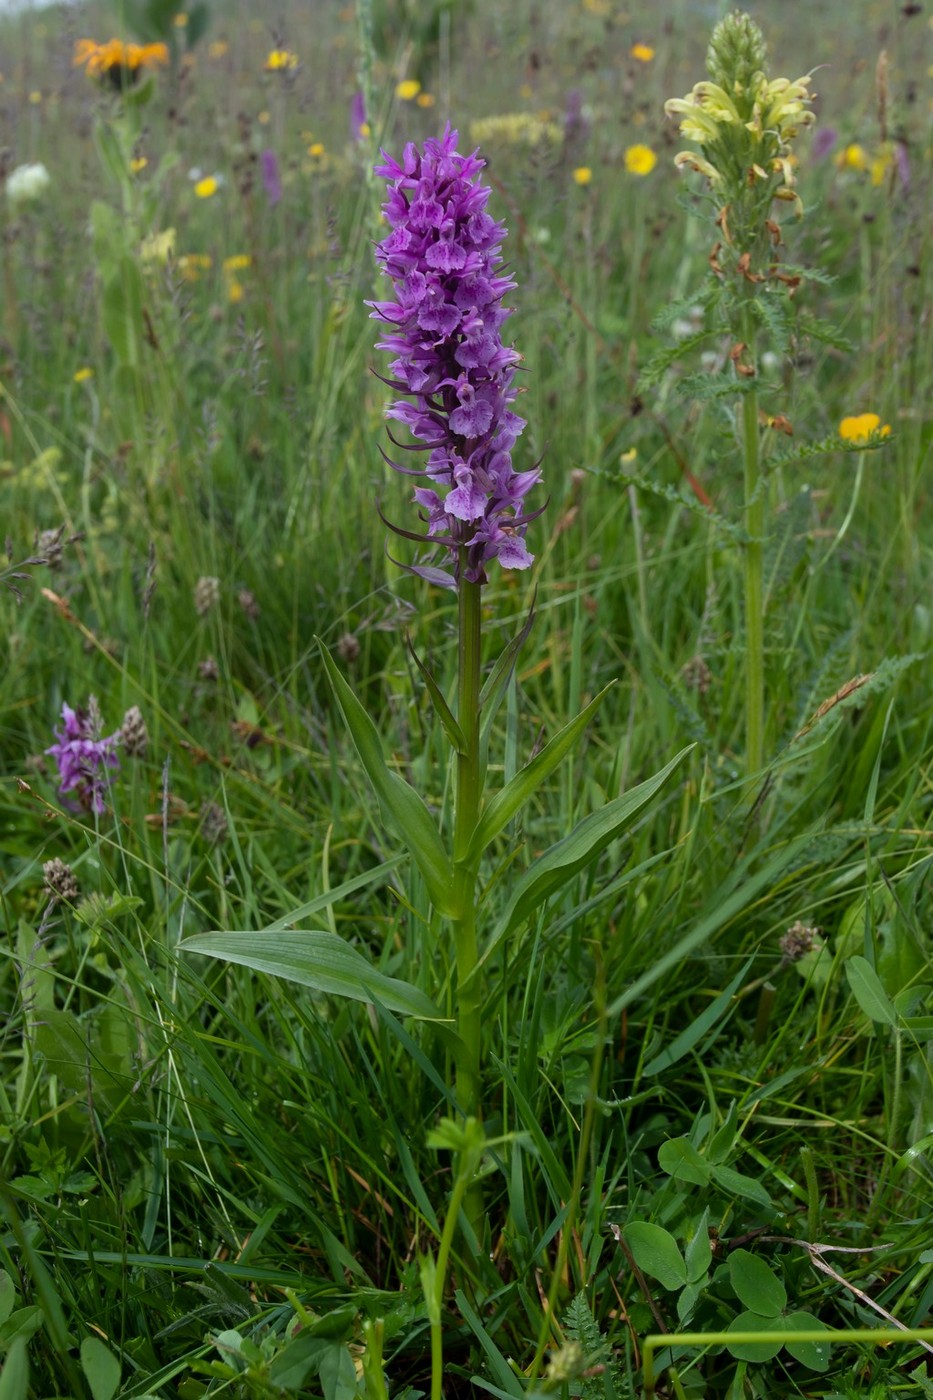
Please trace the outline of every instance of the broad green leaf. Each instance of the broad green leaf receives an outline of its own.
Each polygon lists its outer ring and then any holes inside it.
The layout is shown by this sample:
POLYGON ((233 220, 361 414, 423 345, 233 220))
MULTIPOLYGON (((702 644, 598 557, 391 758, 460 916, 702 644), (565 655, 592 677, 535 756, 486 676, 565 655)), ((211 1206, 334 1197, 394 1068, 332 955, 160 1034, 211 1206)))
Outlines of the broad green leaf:
MULTIPOLYGON (((785 1345, 787 1351, 798 1361, 809 1369, 816 1372, 824 1372, 828 1369, 830 1360, 830 1342, 805 1342, 788 1339, 785 1345)), ((825 1330, 825 1326, 815 1315, 803 1310, 790 1312, 783 1320, 783 1328, 789 1332, 800 1331, 825 1330)))
POLYGON ((749 958, 719 996, 664 1049, 652 1058, 643 1071, 644 1075, 655 1075, 670 1067, 690 1051, 732 1008, 734 995, 743 981, 753 960, 749 958))
POLYGON ((736 1141, 737 1105, 734 1099, 723 1122, 713 1135, 706 1152, 707 1160, 714 1165, 725 1163, 731 1154, 736 1141))
POLYGON ((873 967, 863 956, 855 955, 848 959, 845 966, 846 974, 852 993, 860 1008, 871 1021, 893 1027, 897 1026, 897 1015, 894 1007, 873 967))
POLYGON ((730 1282, 740 1301, 753 1312, 768 1316, 781 1313, 786 1306, 787 1296, 784 1286, 771 1268, 764 1260, 747 1250, 740 1248, 730 1254, 728 1264, 730 1282))
POLYGON ((398 831, 424 878, 432 901, 440 913, 454 915, 451 867, 433 819, 420 796, 396 773, 390 770, 385 761, 380 737, 372 720, 360 704, 324 646, 320 644, 322 658, 336 699, 351 735, 355 747, 385 814, 398 831))
POLYGON ((250 931, 211 932, 186 938, 178 945, 181 950, 197 953, 245 966, 328 994, 360 1001, 377 1001, 390 1010, 421 1019, 443 1020, 442 1013, 421 990, 401 980, 389 977, 372 966, 361 952, 330 931, 312 930, 284 930, 261 933, 250 931))
POLYGON ((713 1179, 728 1195, 738 1195, 767 1207, 772 1203, 769 1194, 760 1182, 725 1165, 710 1164, 710 1171, 713 1179))
POLYGON ((709 1209, 707 1208, 702 1214, 692 1238, 686 1245, 685 1258, 688 1278, 691 1284, 697 1284, 705 1277, 712 1261, 712 1249, 709 1234, 709 1209))
POLYGON ((120 1385, 122 1369, 120 1361, 100 1338, 93 1336, 86 1336, 81 1343, 80 1350, 81 1365, 94 1400, 111 1400, 120 1385))
POLYGON ((29 1371, 26 1341, 23 1337, 16 1337, 10 1346, 0 1371, 0 1400, 27 1400, 29 1384, 29 1371))
POLYGON ((491 939, 490 949, 526 921, 542 902, 599 857, 611 842, 619 837, 631 822, 663 787, 693 746, 688 746, 679 753, 657 774, 580 821, 571 832, 544 852, 518 879, 508 905, 491 939))
POLYGON ((666 1229, 649 1222, 631 1222, 623 1228, 622 1235, 637 1265, 646 1273, 659 1281, 664 1288, 670 1291, 684 1287, 688 1281, 686 1264, 675 1239, 666 1229))
POLYGON ((10 1313, 0 1329, 0 1351, 5 1350, 15 1338, 20 1337, 25 1341, 35 1334, 42 1326, 45 1319, 41 1309, 34 1305, 28 1305, 10 1313))
POLYGON ((475 863, 493 840, 546 780, 575 745, 614 682, 602 690, 579 715, 566 726, 499 792, 490 801, 482 814, 472 837, 466 858, 467 863, 475 863))
POLYGON ((674 1179, 700 1185, 708 1185, 710 1178, 710 1167, 686 1136, 662 1142, 658 1152, 658 1159, 660 1168, 674 1179))
MULTIPOLYGON (((728 1332, 773 1332, 782 1330, 783 1319, 780 1315, 774 1316, 765 1316, 749 1311, 744 1311, 734 1318, 727 1329, 728 1332)), ((735 1359, 756 1362, 764 1362, 772 1360, 781 1349, 783 1342, 763 1342, 727 1343, 727 1349, 735 1359)))
POLYGON ((352 1358, 346 1345, 339 1343, 331 1342, 320 1358, 318 1369, 324 1400, 354 1400, 357 1394, 356 1372, 352 1358))

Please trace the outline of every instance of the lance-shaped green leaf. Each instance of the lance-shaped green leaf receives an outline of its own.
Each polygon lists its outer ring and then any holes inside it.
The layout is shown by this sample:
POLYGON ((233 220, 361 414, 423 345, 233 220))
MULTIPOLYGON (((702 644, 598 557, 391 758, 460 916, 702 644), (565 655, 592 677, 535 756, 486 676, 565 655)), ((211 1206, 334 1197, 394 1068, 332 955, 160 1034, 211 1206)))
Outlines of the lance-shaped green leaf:
POLYGON ((443 694, 429 669, 417 654, 409 636, 406 635, 406 646, 427 686, 436 713, 455 750, 459 754, 465 753, 467 748, 466 739, 443 694))
POLYGON ((543 901, 563 887, 576 875, 597 859, 612 841, 618 838, 639 814, 661 790, 693 746, 688 746, 681 751, 658 773, 580 821, 571 832, 540 855, 516 882, 510 901, 494 932, 485 956, 502 940, 528 919, 543 901))
POLYGON ((531 630, 535 618, 534 599, 526 619, 520 631, 508 643, 496 661, 483 687, 480 698, 480 707, 482 715, 481 742, 485 753, 491 727, 515 667, 519 653, 531 630))
POLYGON ((473 833, 466 859, 468 863, 477 862, 482 853, 551 774, 576 743, 613 683, 599 693, 581 713, 558 733, 487 805, 473 833))
POLYGON ((377 1001, 390 1010, 419 1019, 442 1020, 443 1014, 424 992, 404 981, 390 977, 375 968, 360 951, 332 932, 317 930, 284 930, 260 933, 253 931, 210 932, 185 938, 178 946, 181 950, 201 954, 248 967, 329 994, 360 1001, 377 1001))
POLYGON ((421 798, 401 777, 386 765, 380 736, 373 722, 336 666, 325 647, 321 643, 321 654, 333 691, 362 763, 385 814, 398 831, 425 880, 431 900, 439 912, 448 915, 456 914, 453 899, 451 867, 434 822, 421 798))

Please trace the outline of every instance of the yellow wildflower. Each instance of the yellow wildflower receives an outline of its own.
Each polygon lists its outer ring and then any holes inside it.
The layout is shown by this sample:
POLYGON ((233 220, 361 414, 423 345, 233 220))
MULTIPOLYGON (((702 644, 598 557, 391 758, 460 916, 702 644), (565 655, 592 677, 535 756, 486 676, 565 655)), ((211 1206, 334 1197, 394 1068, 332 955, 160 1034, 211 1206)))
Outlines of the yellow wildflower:
POLYGON ((403 101, 410 101, 415 99, 421 91, 421 83, 416 79, 406 79, 399 82, 396 87, 396 96, 403 101))
POLYGON ((182 11, 175 14, 172 21, 174 26, 182 28, 188 25, 188 14, 182 11))
POLYGON ((174 252, 176 236, 176 232, 173 226, 161 232, 151 234, 144 238, 140 246, 140 259, 145 264, 154 264, 165 265, 174 252))
POLYGON ((268 110, 263 110, 258 113, 257 121, 262 125, 268 125, 271 120, 271 116, 268 110))
POLYGON ((288 71, 296 69, 298 65, 298 55, 286 49, 273 49, 267 56, 264 67, 266 71, 288 71))
POLYGON ((655 56, 655 52, 654 48, 647 44, 640 42, 636 42, 631 46, 630 53, 633 58, 640 62, 647 63, 652 61, 655 56))
POLYGON ((30 104, 35 105, 41 104, 43 97, 41 90, 31 90, 28 96, 28 100, 30 104))
POLYGON ((432 108, 435 104, 435 98, 432 94, 425 92, 420 92, 416 99, 416 105, 423 109, 427 109, 432 108))
POLYGON ((651 148, 642 144, 637 144, 627 148, 624 154, 626 172, 639 176, 648 175, 654 168, 657 162, 657 156, 651 148))
POLYGON ((206 254, 192 253, 185 254, 178 258, 177 266, 185 280, 196 281, 201 271, 209 271, 213 265, 213 260, 211 256, 206 254))
POLYGON ((857 143, 850 143, 835 156, 835 165, 842 169, 848 169, 862 172, 869 169, 869 157, 863 147, 857 143))
POLYGON ((215 176, 206 176, 197 181, 194 187, 194 192, 196 197, 204 199, 212 197, 216 193, 219 188, 219 182, 215 176))
POLYGON ((251 255, 246 254, 230 255, 223 262, 223 267, 226 272, 234 272, 248 269, 252 264, 252 259, 251 255))
POLYGON ((73 376, 74 382, 80 384, 92 379, 94 373, 93 369, 87 366, 83 366, 76 370, 73 376))
POLYGON ((592 177, 592 171, 590 167, 582 166, 575 169, 572 173, 572 178, 577 185, 582 187, 590 184, 592 177))
POLYGON ((130 161, 130 166, 131 172, 135 174, 140 172, 148 166, 148 159, 144 156, 138 157, 133 157, 130 161))
POLYGON ((839 425, 838 431, 841 438, 856 445, 864 445, 874 437, 886 437, 892 432, 889 424, 882 425, 880 418, 877 414, 871 412, 844 418, 839 425))
POLYGON ((208 49, 208 54, 211 59, 218 59, 223 57, 229 52, 229 42, 223 39, 219 39, 211 42, 208 49))
POLYGON ((523 113, 510 113, 479 119, 471 122, 469 128, 470 140, 477 145, 484 147, 491 144, 525 144, 533 147, 543 143, 555 145, 561 141, 563 133, 560 126, 539 114, 523 113))
POLYGON ((307 153, 314 158, 319 158, 324 156, 325 152, 325 147, 323 143, 317 141, 311 143, 307 149, 307 153))
POLYGON ((77 42, 73 59, 74 66, 84 66, 89 77, 97 77, 108 81, 118 89, 136 82, 143 68, 169 65, 169 52, 167 46, 162 42, 143 45, 129 43, 115 38, 101 44, 86 38, 77 42))
POLYGON ((231 303, 236 304, 242 301, 244 294, 244 289, 241 283, 235 278, 231 278, 228 283, 228 298, 231 303))

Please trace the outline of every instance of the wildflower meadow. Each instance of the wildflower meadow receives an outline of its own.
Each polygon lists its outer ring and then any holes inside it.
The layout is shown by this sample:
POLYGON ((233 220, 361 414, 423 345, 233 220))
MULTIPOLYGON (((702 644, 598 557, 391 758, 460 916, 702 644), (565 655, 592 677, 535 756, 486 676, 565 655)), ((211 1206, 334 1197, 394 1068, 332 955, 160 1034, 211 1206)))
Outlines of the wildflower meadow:
POLYGON ((821 4, 493 0, 79 0, 0 11, 0 1400, 463 1400, 750 1400, 933 1397, 933 12, 903 0, 821 4))

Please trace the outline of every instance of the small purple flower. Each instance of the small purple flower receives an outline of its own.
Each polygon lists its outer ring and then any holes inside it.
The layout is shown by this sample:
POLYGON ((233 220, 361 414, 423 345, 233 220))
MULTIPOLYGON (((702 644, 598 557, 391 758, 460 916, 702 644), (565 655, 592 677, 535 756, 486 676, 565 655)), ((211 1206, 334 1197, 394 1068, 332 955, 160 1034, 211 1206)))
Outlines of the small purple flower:
POLYGON ((58 742, 45 751, 55 759, 59 772, 61 794, 76 791, 81 809, 101 814, 106 811, 105 796, 111 780, 107 770, 119 767, 119 760, 114 752, 119 740, 119 732, 100 738, 100 723, 96 700, 92 697, 87 710, 76 711, 64 703, 62 710, 64 729, 54 731, 58 742))
POLYGON ((510 453, 526 422, 509 408, 519 392, 512 382, 521 356, 502 342, 501 328, 512 312, 501 301, 516 284, 499 272, 504 227, 485 212, 490 190, 476 179, 485 163, 475 152, 467 157, 456 152, 457 134, 448 124, 442 138, 426 140, 423 151, 409 142, 399 163, 385 154, 375 173, 390 182, 384 213, 391 230, 376 250, 377 261, 393 283, 394 300, 367 302, 387 329, 376 347, 392 354, 388 387, 406 396, 387 407, 386 418, 402 423, 416 441, 410 445, 391 440, 400 450, 429 452, 423 469, 386 459, 398 471, 427 480, 413 492, 429 537, 446 547, 453 563, 453 576, 434 569, 414 568, 428 578, 454 586, 462 573, 469 582, 486 582, 485 565, 496 557, 504 568, 525 569, 534 561, 525 544, 526 525, 541 511, 525 512, 524 496, 541 477, 537 466, 521 474, 513 471, 510 453))
POLYGON ((367 117, 364 93, 358 89, 351 100, 350 115, 350 126, 351 140, 358 143, 366 133, 364 129, 367 128, 367 117))
POLYGON ((268 148, 261 152, 260 160, 262 181, 269 205, 273 207, 279 202, 282 196, 282 188, 278 162, 275 152, 268 148))
POLYGON ((811 144, 811 156, 816 161, 820 161, 826 158, 834 148, 838 142, 839 137, 837 129, 831 126, 821 126, 814 133, 811 144))
POLYGON ((907 189, 910 184, 910 163, 907 145, 902 141, 895 141, 893 144, 894 158, 902 188, 907 189))

